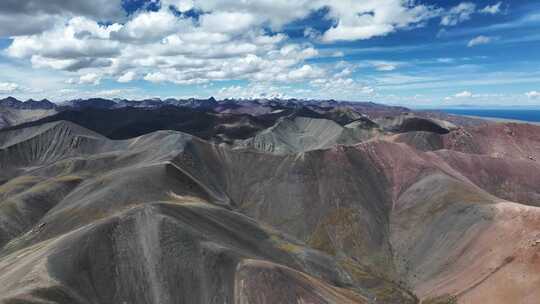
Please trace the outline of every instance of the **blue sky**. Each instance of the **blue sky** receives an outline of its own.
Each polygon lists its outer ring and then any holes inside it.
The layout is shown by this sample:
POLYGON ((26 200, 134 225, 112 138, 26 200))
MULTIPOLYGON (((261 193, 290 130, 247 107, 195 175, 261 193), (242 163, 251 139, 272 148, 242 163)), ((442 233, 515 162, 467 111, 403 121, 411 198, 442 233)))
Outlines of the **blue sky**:
POLYGON ((62 1, 8 1, 0 7, 0 97, 10 95, 25 99, 49 98, 56 101, 97 96, 113 98, 190 97, 244 98, 283 97, 369 101, 413 107, 484 106, 540 106, 540 1, 477 1, 333 0, 255 0, 251 1, 203 0, 96 0, 93 6, 82 0, 62 1), (18 20, 32 20, 22 24, 18 20))

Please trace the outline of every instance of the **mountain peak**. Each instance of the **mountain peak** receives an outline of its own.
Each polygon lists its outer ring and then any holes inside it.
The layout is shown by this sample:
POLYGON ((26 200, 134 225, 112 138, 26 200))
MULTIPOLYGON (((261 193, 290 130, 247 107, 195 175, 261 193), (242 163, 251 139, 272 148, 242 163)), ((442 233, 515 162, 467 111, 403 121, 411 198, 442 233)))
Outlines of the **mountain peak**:
POLYGON ((47 99, 38 100, 30 99, 20 104, 20 109, 33 109, 31 110, 38 109, 52 109, 56 108, 56 104, 53 103, 47 99))
POLYGON ((12 107, 21 103, 23 102, 11 96, 8 97, 0 100, 0 106, 3 106, 12 107))

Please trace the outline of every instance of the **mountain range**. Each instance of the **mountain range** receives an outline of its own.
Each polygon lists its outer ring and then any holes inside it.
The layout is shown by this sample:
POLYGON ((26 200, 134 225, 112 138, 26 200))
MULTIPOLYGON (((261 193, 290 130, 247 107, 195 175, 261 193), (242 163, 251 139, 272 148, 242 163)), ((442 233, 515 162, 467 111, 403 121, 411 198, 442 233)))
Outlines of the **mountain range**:
POLYGON ((417 112, 406 108, 359 102, 266 99, 262 100, 169 99, 136 101, 99 99, 75 100, 49 106, 47 100, 20 102, 12 98, 0 100, 0 192, 0 303, 241 303, 389 303, 537 303, 540 291, 540 126, 517 123, 500 123, 433 112, 417 112))

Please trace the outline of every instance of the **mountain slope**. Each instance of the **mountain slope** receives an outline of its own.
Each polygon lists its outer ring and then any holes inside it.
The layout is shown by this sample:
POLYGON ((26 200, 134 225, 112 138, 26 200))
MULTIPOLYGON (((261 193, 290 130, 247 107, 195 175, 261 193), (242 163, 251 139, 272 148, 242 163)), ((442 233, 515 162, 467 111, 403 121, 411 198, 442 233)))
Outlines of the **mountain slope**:
MULTIPOLYGON (((391 281, 352 261, 346 264, 322 252, 309 248, 305 242, 292 238, 229 209, 236 209, 236 203, 228 193, 223 193, 218 179, 203 172, 224 165, 205 159, 203 164, 204 151, 237 153, 225 147, 220 148, 186 134, 169 131, 161 131, 128 140, 112 141, 101 137, 91 152, 77 147, 68 151, 54 149, 50 152, 38 148, 32 159, 17 165, 21 170, 5 186, 5 199, 0 206, 0 218, 13 219, 12 206, 18 208, 26 203, 18 198, 29 193, 37 197, 45 197, 37 189, 44 187, 53 193, 48 206, 41 209, 22 208, 28 213, 21 216, 29 220, 13 229, 2 223, 4 236, 0 256, 0 293, 4 302, 53 301, 59 303, 75 303, 121 301, 136 303, 208 303, 211 299, 245 301, 262 294, 279 301, 292 302, 308 297, 315 303, 368 303, 369 299, 386 297, 389 302, 414 303, 414 297, 391 281), (265 283, 264 277, 277 275, 290 289, 284 289, 265 283), (250 286, 257 286, 257 295, 243 283, 247 275, 250 286), (350 278, 353 271, 362 274, 362 280, 350 278), (59 190, 47 184, 60 181, 59 190), (309 294, 305 294, 306 285, 310 288, 309 294), (109 273, 103 269, 118 269, 109 273)), ((53 130, 61 135, 64 122, 5 132, 5 141, 17 145, 32 145, 53 130)), ((79 127, 71 127, 79 134, 94 134, 79 127)), ((75 131, 63 133, 66 141, 75 131)))
POLYGON ((442 121, 407 117, 382 118, 382 129, 364 116, 357 117, 348 111, 331 119, 326 113, 304 108, 256 116, 222 114, 174 107, 169 113, 155 109, 87 109, 0 131, 0 303, 302 303, 413 303, 438 301, 444 303, 534 303, 540 295, 537 255, 540 226, 539 197, 540 168, 535 158, 540 152, 539 128, 530 125, 500 124, 453 126, 442 121), (240 125, 257 125, 247 133, 230 133, 240 125), (187 133, 170 130, 154 131, 157 127, 181 126, 187 133), (72 120, 83 122, 93 130, 74 124, 72 120), (71 121, 57 121, 61 117, 72 117, 71 121), (220 134, 230 140, 216 140, 220 134))
POLYGON ((338 144, 349 145, 354 144, 378 135, 379 131, 375 125, 367 125, 362 122, 352 122, 343 127, 331 120, 319 118, 311 118, 299 116, 290 116, 279 120, 274 126, 260 132, 255 136, 237 144, 241 146, 251 147, 262 151, 280 154, 300 152, 328 148, 338 144))

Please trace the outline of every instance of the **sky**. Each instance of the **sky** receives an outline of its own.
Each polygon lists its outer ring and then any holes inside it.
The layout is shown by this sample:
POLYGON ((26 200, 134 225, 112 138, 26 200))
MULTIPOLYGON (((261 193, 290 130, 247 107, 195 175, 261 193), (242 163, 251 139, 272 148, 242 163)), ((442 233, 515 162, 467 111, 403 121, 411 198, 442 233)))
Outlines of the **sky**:
POLYGON ((366 101, 420 108, 464 106, 479 107, 540 107, 540 0, 421 1, 403 0, 71 0, 1 0, 0 7, 0 97, 14 96, 22 100, 47 98, 56 102, 72 99, 96 97, 140 99, 157 97, 162 98, 291 98, 366 101))

